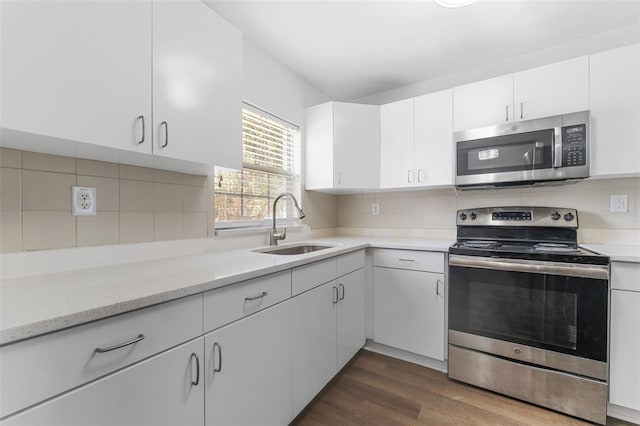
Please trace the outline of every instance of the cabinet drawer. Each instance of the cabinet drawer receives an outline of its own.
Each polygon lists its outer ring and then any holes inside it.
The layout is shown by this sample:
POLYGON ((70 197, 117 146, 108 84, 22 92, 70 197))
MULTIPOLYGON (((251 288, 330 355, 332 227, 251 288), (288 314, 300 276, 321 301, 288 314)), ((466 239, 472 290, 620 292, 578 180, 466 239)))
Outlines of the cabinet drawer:
POLYGON ((624 262, 611 262, 611 288, 614 289, 634 291, 640 292, 640 263, 624 262))
POLYGON ((333 258, 321 261, 292 269, 292 295, 294 296, 311 289, 336 278, 337 265, 336 258, 333 258))
POLYGON ((1 363, 0 368, 0 393, 1 397, 0 416, 4 416, 145 358, 202 334, 202 294, 189 297, 124 314, 43 336, 8 345, 0 348, 1 363), (97 348, 107 349, 135 339, 142 335, 144 339, 132 344, 102 353, 96 352, 97 348))
POLYGON ((354 252, 342 255, 337 257, 337 277, 340 277, 356 270, 364 267, 365 261, 365 250, 359 250, 354 252))
POLYGON ((205 332, 212 330, 273 305, 291 297, 291 272, 287 270, 282 272, 261 277, 204 293, 204 326, 205 332))
POLYGON ((374 252, 374 266, 431 272, 444 273, 444 254, 440 252, 434 252, 410 250, 382 249, 376 249, 374 252))

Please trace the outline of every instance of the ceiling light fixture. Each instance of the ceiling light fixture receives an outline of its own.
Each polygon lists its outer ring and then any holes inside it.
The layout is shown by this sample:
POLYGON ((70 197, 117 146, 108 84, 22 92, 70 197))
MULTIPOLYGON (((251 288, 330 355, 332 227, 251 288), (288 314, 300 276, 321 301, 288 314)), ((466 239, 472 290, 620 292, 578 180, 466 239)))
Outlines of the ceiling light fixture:
POLYGON ((478 0, 434 0, 439 6, 449 8, 454 8, 466 6, 471 4, 477 1, 478 0))

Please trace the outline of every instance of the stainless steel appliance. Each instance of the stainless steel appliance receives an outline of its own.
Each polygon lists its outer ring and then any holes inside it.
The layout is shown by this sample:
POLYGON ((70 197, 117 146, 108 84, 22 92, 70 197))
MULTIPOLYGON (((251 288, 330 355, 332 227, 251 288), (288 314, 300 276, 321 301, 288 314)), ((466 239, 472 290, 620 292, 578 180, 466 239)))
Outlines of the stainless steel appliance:
POLYGON ((462 131, 454 133, 456 155, 455 163, 456 170, 455 185, 461 189, 473 189, 502 186, 547 184, 552 182, 589 177, 589 111, 584 111, 541 119, 525 121, 462 131))
POLYGON ((602 424, 606 423, 607 388, 608 292, 609 258, 581 248, 577 245, 578 212, 574 209, 537 207, 495 207, 459 210, 457 220, 457 242, 449 249, 448 377, 602 424))

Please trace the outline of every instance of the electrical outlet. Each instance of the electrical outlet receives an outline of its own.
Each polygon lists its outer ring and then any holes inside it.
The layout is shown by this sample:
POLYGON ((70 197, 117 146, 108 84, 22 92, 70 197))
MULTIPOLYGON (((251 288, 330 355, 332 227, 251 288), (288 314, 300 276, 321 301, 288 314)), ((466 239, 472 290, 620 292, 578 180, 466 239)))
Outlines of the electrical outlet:
POLYGON ((96 188, 90 187, 84 187, 72 186, 72 215, 76 216, 79 215, 96 215, 96 188))
POLYGON ((610 195, 610 212, 617 213, 624 213, 628 211, 628 198, 627 194, 622 194, 618 195, 610 195))
POLYGON ((372 215, 376 216, 380 214, 380 207, 378 203, 373 203, 372 206, 372 215))

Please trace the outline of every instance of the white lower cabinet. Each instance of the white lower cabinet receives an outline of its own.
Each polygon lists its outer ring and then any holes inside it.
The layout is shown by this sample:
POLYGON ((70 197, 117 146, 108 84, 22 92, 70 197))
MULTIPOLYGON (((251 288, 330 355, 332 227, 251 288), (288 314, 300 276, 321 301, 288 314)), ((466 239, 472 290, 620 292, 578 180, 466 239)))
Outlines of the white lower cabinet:
POLYGON ((332 378, 337 370, 337 361, 336 357, 337 337, 336 333, 337 325, 337 303, 333 302, 337 299, 337 288, 335 282, 331 281, 313 289, 294 298, 293 318, 293 400, 294 416, 298 414, 332 378))
POLYGON ((3 426, 65 425, 63 426, 114 425, 204 425, 204 391, 203 338, 199 338, 92 383, 79 388, 19 414, 2 422, 3 426))
POLYGON ((437 253, 385 249, 374 252, 373 315, 374 341, 386 345, 442 361, 445 356, 444 334, 445 330, 445 296, 444 257, 442 253, 437 253), (404 269, 398 269, 401 264, 404 269))
POLYGON ((285 425, 292 419, 292 376, 291 333, 292 327, 291 314, 292 302, 288 300, 205 335, 205 373, 204 382, 206 387, 205 416, 207 425, 285 425))
POLYGON ((293 311, 293 392, 294 416, 298 414, 356 353, 365 344, 364 270, 360 268, 337 279, 326 283, 295 297, 293 311))
POLYGON ((613 262, 611 266, 611 312, 609 397, 610 403, 640 412, 640 363, 640 332, 638 328, 640 321, 640 283, 638 279, 640 275, 640 264, 623 262, 613 262))
POLYGON ((365 284, 364 273, 364 269, 360 269, 337 279, 338 291, 339 296, 337 314, 337 371, 346 365, 351 358, 360 350, 365 343, 365 302, 364 288, 365 284))

